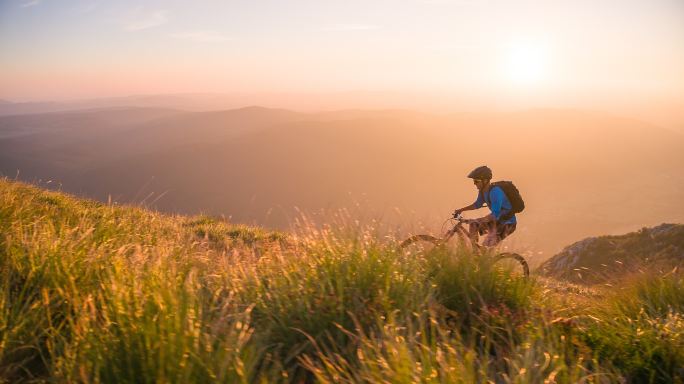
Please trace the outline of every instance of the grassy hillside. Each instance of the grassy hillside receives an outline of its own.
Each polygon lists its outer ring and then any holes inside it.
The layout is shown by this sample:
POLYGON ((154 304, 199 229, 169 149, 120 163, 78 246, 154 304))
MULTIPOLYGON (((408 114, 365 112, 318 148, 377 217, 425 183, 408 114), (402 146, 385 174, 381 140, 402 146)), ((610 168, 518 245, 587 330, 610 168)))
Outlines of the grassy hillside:
POLYGON ((672 224, 664 224, 651 228, 642 228, 641 230, 623 235, 592 237, 575 243, 567 247, 561 252, 545 262, 540 267, 540 271, 543 275, 565 280, 576 283, 591 284, 613 282, 647 270, 662 271, 667 271, 684 266, 684 225, 672 224))
POLYGON ((299 231, 288 235, 232 224, 208 217, 167 216, 137 208, 94 203, 0 179, 0 382, 285 382, 588 382, 682 382, 684 378, 684 279, 678 274, 638 281, 615 292, 593 290, 545 279, 523 280, 510 271, 491 264, 488 256, 476 257, 459 248, 439 249, 423 254, 401 253, 395 240, 376 236, 372 228, 360 228, 344 218, 332 225, 314 225, 302 219, 299 231))

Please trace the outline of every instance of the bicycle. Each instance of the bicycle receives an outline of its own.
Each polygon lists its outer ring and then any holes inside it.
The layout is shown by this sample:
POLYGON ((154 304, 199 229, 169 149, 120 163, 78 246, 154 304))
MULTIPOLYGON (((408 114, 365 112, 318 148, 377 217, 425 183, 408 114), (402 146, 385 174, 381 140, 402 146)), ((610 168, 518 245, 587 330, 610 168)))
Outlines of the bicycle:
MULTIPOLYGON (((468 224, 474 221, 474 220, 464 218, 459 214, 451 218, 446 220, 442 227, 442 231, 446 234, 441 238, 426 234, 419 234, 409 237, 400 244, 400 248, 405 250, 414 245, 418 245, 425 250, 447 244, 450 239, 456 234, 466 247, 477 252, 482 253, 486 248, 471 239, 466 228, 462 224, 468 224), (453 227, 445 232, 444 227, 454 222, 453 227)), ((529 267, 527 262, 520 254, 509 252, 497 253, 494 257, 495 263, 505 260, 514 260, 522 269, 523 274, 525 278, 529 278, 529 267)))

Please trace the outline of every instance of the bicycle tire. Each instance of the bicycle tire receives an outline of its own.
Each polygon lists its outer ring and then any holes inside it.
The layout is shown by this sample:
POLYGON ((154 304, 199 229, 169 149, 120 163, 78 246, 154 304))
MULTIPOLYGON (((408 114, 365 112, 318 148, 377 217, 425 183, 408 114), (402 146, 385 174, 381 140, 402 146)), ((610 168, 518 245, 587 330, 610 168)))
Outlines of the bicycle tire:
POLYGON ((410 237, 405 240, 400 244, 400 248, 404 253, 408 254, 412 254, 416 255, 421 254, 425 255, 426 254, 438 246, 442 243, 441 239, 433 236, 424 234, 414 235, 410 237))
POLYGON ((506 253, 501 253, 496 256, 494 261, 495 263, 505 259, 511 259, 516 261, 521 267, 523 271, 524 278, 529 278, 529 266, 526 260, 520 255, 516 253, 504 252, 506 253))
MULTIPOLYGON (((414 235, 404 240, 400 245, 400 249, 407 249, 409 246, 420 243, 424 243, 431 244, 433 247, 441 245, 443 240, 432 235, 421 234, 417 235, 414 235)), ((499 262, 506 259, 514 260, 519 264, 522 269, 525 278, 529 278, 529 266, 526 260, 520 255, 516 253, 505 252, 496 255, 494 262, 499 262)))

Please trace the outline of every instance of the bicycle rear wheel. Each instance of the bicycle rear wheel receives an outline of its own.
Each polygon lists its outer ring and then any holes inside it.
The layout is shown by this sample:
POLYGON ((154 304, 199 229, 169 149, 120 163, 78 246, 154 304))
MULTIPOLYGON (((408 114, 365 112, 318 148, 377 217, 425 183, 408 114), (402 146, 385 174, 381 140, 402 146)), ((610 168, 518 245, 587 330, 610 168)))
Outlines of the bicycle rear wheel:
POLYGON ((420 234, 418 235, 414 235, 410 237, 405 240, 400 244, 400 248, 406 253, 413 254, 423 254, 433 249, 437 246, 441 244, 442 240, 438 238, 431 235, 420 234))
POLYGON ((508 265, 510 264, 514 272, 518 272, 522 274, 525 278, 529 278, 529 268, 528 264, 524 258, 520 255, 516 253, 505 252, 500 254, 496 255, 494 263, 498 263, 508 265))

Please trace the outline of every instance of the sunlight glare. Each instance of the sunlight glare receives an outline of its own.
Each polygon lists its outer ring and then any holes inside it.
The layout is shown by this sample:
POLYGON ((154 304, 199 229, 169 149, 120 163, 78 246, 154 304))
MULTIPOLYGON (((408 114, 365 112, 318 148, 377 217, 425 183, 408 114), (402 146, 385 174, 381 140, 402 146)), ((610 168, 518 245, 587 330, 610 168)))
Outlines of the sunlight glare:
POLYGON ((503 70, 505 78, 510 82, 517 86, 524 86, 528 87, 541 84, 547 79, 548 71, 548 57, 547 52, 543 44, 529 41, 512 43, 506 47, 505 56, 503 62, 503 70))

